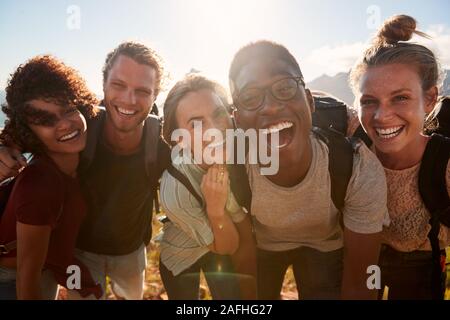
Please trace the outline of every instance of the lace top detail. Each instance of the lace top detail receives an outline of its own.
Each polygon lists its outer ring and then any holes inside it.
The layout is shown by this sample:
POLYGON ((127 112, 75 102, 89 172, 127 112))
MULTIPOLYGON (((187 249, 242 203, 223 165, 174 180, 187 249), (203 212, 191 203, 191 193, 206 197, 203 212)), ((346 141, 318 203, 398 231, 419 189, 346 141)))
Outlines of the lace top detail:
MULTIPOLYGON (((383 230, 383 242, 389 245, 399 251, 406 252, 410 252, 416 250, 431 250, 431 246, 427 236, 431 228, 429 222, 430 214, 426 208, 419 193, 418 180, 420 167, 420 163, 412 167, 402 170, 392 170, 385 168, 386 178, 388 190, 388 208, 391 221, 390 225, 383 230)), ((440 245, 442 249, 450 244, 450 235, 449 228, 441 225, 439 235, 440 245)), ((447 165, 446 177, 447 191, 450 195, 450 166, 447 165)))

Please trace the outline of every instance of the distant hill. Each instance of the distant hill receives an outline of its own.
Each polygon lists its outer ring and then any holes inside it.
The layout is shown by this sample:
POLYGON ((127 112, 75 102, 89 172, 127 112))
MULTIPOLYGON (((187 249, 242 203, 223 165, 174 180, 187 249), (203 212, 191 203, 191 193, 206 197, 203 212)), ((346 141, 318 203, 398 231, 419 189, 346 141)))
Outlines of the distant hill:
MULTIPOLYGON (((307 87, 314 90, 320 90, 325 91, 335 96, 345 102, 349 105, 353 105, 354 96, 349 86, 348 81, 349 73, 342 72, 337 74, 334 76, 323 75, 319 77, 308 83, 307 82, 307 87)), ((445 70, 445 76, 443 85, 441 93, 445 95, 450 95, 450 70, 445 70)))

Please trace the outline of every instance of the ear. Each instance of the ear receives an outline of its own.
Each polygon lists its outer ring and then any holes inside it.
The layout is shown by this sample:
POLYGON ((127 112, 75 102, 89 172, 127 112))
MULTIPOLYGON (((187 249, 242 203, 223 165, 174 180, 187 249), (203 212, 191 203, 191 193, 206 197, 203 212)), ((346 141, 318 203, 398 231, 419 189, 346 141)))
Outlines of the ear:
POLYGON ((425 106, 424 110, 426 114, 429 114, 434 108, 437 102, 438 98, 438 90, 437 86, 433 86, 433 87, 426 91, 424 96, 425 100, 425 106))
POLYGON ((305 92, 307 100, 311 114, 315 112, 315 105, 313 97, 311 91, 309 89, 305 89, 305 92))

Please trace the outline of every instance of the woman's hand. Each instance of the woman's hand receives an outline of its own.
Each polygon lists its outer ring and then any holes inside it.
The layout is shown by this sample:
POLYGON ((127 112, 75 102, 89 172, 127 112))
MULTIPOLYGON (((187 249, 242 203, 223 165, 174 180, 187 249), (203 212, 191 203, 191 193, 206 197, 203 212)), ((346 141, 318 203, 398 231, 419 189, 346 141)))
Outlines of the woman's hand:
POLYGON ((208 216, 213 217, 222 217, 225 213, 225 206, 228 194, 228 173, 224 165, 214 165, 209 168, 207 172, 203 177, 201 187, 202 192, 205 199, 208 216))
POLYGON ((228 173, 224 165, 212 165, 203 177, 201 188, 206 204, 206 210, 214 236, 214 241, 208 247, 212 252, 223 255, 233 254, 238 249, 239 243, 239 235, 233 222, 228 214, 226 214, 225 209, 228 193, 228 173))

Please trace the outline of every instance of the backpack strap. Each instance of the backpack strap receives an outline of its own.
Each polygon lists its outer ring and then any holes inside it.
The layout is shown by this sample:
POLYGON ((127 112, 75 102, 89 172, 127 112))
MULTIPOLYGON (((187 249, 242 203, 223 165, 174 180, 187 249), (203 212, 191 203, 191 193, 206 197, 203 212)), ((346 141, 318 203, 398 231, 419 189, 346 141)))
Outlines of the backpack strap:
POLYGON ((177 180, 185 186, 186 188, 194 197, 199 203, 202 207, 204 206, 204 202, 202 197, 200 196, 192 185, 188 178, 171 164, 170 163, 167 169, 170 174, 177 180))
POLYGON ((247 170, 245 164, 237 164, 233 165, 229 165, 227 166, 229 174, 230 186, 232 192, 235 197, 238 204, 243 208, 245 213, 250 213, 251 211, 252 192, 250 186, 247 170))
POLYGON ((419 191, 426 207, 437 220, 450 228, 450 199, 448 195, 446 183, 446 172, 448 163, 450 156, 450 138, 437 134, 433 134, 427 144, 422 160, 419 173, 419 191))
POLYGON ((151 190, 155 211, 156 213, 160 213, 160 206, 158 197, 159 181, 163 171, 167 168, 170 161, 170 150, 167 144, 162 140, 161 133, 162 126, 160 118, 150 113, 145 121, 144 128, 144 147, 145 155, 144 157, 146 173, 151 182, 151 190))
POLYGON ((370 148, 372 146, 372 142, 371 140, 360 124, 352 136, 352 138, 357 138, 361 140, 366 144, 366 146, 370 148))
POLYGON ((80 159, 80 163, 79 167, 78 172, 83 173, 89 168, 92 163, 95 156, 97 146, 99 138, 101 135, 101 131, 103 127, 106 116, 106 112, 104 108, 99 108, 97 115, 93 118, 88 120, 88 124, 87 137, 85 149, 81 152, 80 159))
POLYGON ((144 131, 145 147, 144 145, 145 153, 145 166, 147 177, 158 178, 155 174, 155 166, 157 162, 158 156, 159 143, 161 131, 161 124, 160 120, 157 116, 150 114, 145 121, 144 127, 144 131))
MULTIPOLYGON (((239 163, 239 159, 238 155, 241 150, 238 150, 239 145, 237 135, 234 138, 234 164, 230 165, 226 165, 229 173, 230 188, 238 204, 243 208, 246 213, 250 213, 251 209, 252 193, 250 186, 249 179, 245 163, 239 163)), ((247 154, 249 147, 249 142, 247 136, 244 141, 245 141, 245 154, 247 154)), ((236 125, 234 122, 234 126, 236 130, 236 125)))
POLYGON ((327 144, 329 151, 329 170, 331 182, 331 197, 334 204, 341 213, 345 205, 345 198, 348 186, 353 170, 354 145, 351 140, 347 138, 339 132, 334 130, 327 130, 316 127, 313 127, 313 131, 318 138, 327 144))
POLYGON ((432 249, 433 265, 432 280, 432 293, 433 299, 443 300, 443 290, 441 280, 441 255, 438 237, 441 223, 450 226, 450 199, 448 195, 446 184, 446 170, 450 155, 450 139, 438 134, 433 134, 427 144, 422 160, 419 172, 419 192, 424 203, 431 215, 430 220, 431 229, 428 235, 432 249))

